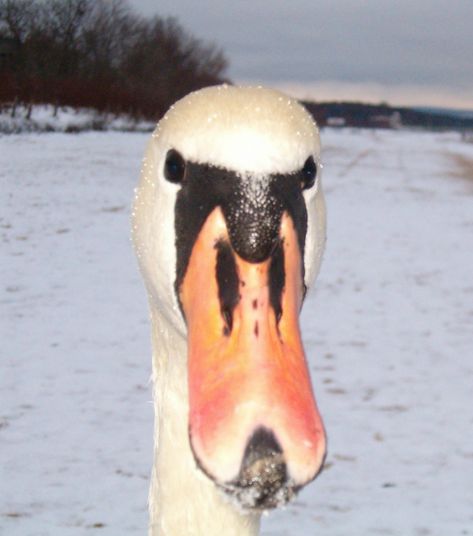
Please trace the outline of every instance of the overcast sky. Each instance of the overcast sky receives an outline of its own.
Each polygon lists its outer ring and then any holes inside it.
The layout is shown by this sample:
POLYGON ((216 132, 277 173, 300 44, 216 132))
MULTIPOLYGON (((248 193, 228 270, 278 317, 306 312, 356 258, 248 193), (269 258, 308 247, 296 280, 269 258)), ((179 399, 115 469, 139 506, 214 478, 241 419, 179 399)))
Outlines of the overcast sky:
POLYGON ((195 36, 217 44, 222 48, 230 62, 228 74, 232 81, 262 83, 285 88, 302 96, 318 98, 363 98, 385 100, 398 103, 444 105, 473 108, 473 0, 196 0, 129 0, 132 7, 143 14, 173 15, 195 36))

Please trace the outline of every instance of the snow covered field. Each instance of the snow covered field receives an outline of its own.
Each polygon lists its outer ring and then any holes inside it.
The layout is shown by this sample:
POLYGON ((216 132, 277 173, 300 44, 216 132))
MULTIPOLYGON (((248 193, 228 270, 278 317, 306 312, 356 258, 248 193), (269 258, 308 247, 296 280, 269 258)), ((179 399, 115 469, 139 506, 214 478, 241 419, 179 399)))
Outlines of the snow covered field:
MULTIPOLYGON (((328 431, 329 449, 326 471, 285 510, 271 514, 263 522, 264 535, 364 536, 373 535, 424 536, 473 535, 473 146, 462 142, 457 134, 326 130, 322 133, 325 187, 329 221, 328 246, 317 287, 304 305, 303 328, 317 399, 328 431)), ((148 134, 111 133, 20 135, 0 137, 1 232, 0 471, 0 534, 7 536, 145 535, 147 522, 147 495, 152 449, 149 330, 145 295, 129 243, 129 207, 148 134)))

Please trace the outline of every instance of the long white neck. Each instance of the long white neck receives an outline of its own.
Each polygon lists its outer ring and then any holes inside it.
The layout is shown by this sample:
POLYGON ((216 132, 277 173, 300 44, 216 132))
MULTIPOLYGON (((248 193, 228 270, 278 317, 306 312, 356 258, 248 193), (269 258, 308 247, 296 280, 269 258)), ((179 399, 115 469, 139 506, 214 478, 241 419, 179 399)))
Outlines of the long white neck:
POLYGON ((259 532, 260 516, 255 514, 247 515, 241 513, 225 499, 212 482, 198 470, 189 445, 188 434, 188 408, 186 340, 156 309, 151 308, 152 329, 154 401, 155 407, 155 432, 154 463, 149 498, 150 520, 150 536, 234 536, 256 536, 259 532))

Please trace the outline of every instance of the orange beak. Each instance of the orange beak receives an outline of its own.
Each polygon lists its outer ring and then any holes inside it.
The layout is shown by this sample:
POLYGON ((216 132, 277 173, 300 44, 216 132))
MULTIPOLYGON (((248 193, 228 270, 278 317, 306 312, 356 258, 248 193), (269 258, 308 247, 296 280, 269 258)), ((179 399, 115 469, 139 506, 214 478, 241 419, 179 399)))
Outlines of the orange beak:
POLYGON ((188 329, 189 402, 189 431, 192 450, 201 469, 218 484, 230 491, 232 487, 253 487, 253 479, 260 486, 265 477, 260 474, 277 465, 282 468, 282 476, 270 490, 264 491, 264 500, 243 499, 237 494, 242 506, 250 508, 269 508, 290 499, 295 491, 313 479, 321 468, 325 452, 325 433, 313 394, 300 334, 298 319, 303 297, 302 257, 292 219, 284 212, 281 221, 278 246, 269 258, 260 263, 245 262, 232 248, 221 208, 215 208, 207 218, 195 242, 180 290, 180 298, 188 329), (265 464, 258 460, 258 453, 271 459, 265 464), (251 441, 262 437, 264 445, 256 446, 251 441))

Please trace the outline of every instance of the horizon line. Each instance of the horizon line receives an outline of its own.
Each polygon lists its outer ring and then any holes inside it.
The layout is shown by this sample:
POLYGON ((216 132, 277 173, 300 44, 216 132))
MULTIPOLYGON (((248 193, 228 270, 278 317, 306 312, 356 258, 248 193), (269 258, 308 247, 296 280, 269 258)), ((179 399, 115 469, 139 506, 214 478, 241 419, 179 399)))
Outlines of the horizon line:
POLYGON ((313 82, 287 81, 267 81, 241 80, 235 83, 265 85, 281 91, 300 100, 315 102, 352 102, 379 105, 386 104, 392 107, 429 108, 437 108, 450 109, 465 112, 473 111, 473 91, 463 90, 434 86, 408 85, 404 84, 390 85, 367 82, 341 82, 332 80, 313 82))

